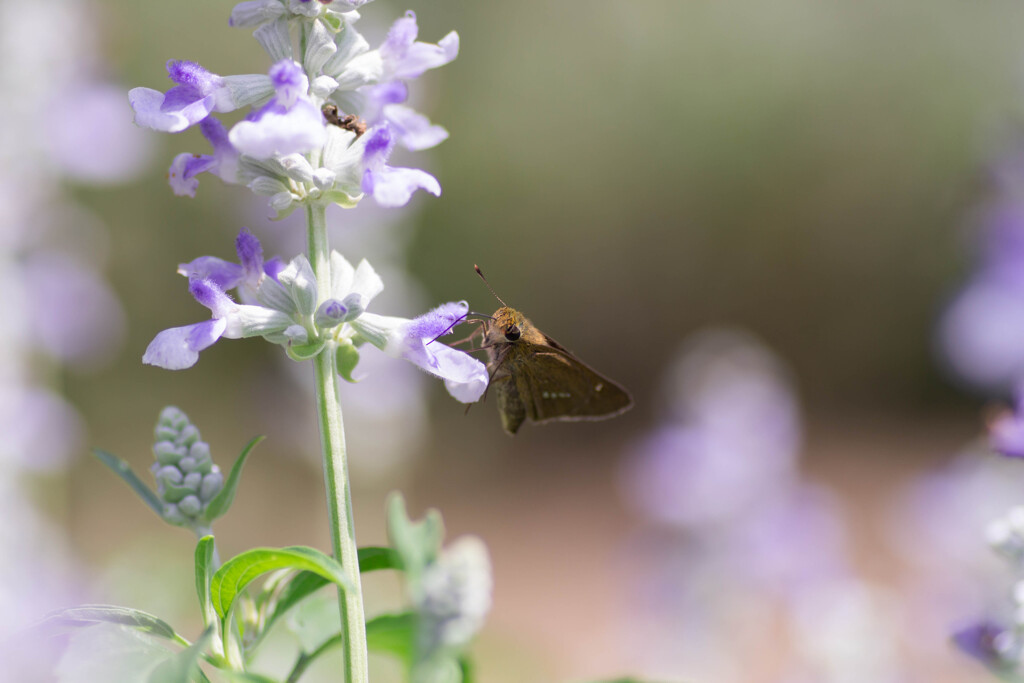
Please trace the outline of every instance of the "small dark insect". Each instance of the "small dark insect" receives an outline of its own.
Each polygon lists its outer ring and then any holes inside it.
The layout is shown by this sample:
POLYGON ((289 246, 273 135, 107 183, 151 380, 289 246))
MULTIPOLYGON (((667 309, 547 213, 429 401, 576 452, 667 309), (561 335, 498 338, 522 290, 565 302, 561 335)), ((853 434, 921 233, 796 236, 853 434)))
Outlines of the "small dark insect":
POLYGON ((354 132, 357 138, 364 134, 367 129, 367 124, 361 119, 354 115, 342 115, 336 105, 331 103, 323 104, 321 111, 324 117, 328 123, 348 131, 354 132))
MULTIPOLYGON (((631 408, 634 402, 626 389, 592 369, 555 341, 540 331, 520 312, 506 305, 491 291, 502 305, 492 316, 484 316, 479 327, 464 342, 479 338, 483 342, 476 350, 486 350, 491 378, 490 386, 496 390, 499 412, 504 430, 514 435, 526 419, 539 423, 554 421, 600 420, 619 415, 631 408)), ((484 279, 479 267, 475 267, 478 274, 484 279)))

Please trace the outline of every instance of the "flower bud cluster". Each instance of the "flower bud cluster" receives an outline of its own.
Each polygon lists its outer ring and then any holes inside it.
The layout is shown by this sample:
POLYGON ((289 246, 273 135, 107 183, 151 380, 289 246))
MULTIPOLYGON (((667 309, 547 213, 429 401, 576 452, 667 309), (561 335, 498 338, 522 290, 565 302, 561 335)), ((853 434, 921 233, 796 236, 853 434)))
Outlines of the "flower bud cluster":
POLYGON ((162 410, 156 426, 153 450, 156 461, 151 469, 157 482, 157 494, 164 504, 163 518, 171 524, 195 529, 206 527, 209 522, 203 517, 209 503, 223 489, 224 479, 219 469, 212 461, 209 445, 201 440, 199 431, 191 422, 185 413, 172 405, 162 410))
POLYGON ((420 646, 422 653, 430 653, 441 649, 465 647, 482 626, 491 606, 493 583, 491 566, 486 546, 478 537, 466 536, 456 540, 443 550, 436 561, 426 566, 421 577, 418 589, 412 596, 421 620, 420 646))

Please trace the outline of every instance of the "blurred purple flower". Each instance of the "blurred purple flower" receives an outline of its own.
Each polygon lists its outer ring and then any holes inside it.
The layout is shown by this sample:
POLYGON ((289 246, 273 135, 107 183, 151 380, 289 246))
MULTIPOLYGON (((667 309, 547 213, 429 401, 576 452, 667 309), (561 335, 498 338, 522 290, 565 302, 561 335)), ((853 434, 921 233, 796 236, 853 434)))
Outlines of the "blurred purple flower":
POLYGON ((989 436, 990 444, 996 452, 1009 457, 1018 458, 1024 457, 1024 386, 1018 386, 1016 393, 1014 410, 1006 410, 992 420, 989 426, 989 436))
POLYGON ((800 443, 800 419, 795 400, 780 368, 769 353, 748 337, 734 332, 710 331, 697 336, 683 350, 675 367, 667 373, 670 421, 634 447, 634 456, 626 465, 624 480, 627 497, 652 520, 687 527, 696 527, 732 521, 756 506, 785 493, 795 479, 795 465, 800 443))
POLYGON ((85 83, 60 90, 59 98, 45 108, 45 134, 42 138, 50 157, 66 175, 78 182, 95 183, 119 183, 133 180, 152 159, 153 146, 151 138, 123 117, 124 93, 123 88, 103 83, 85 83), (67 103, 74 103, 72 112, 67 103))
POLYGON ((794 487, 784 495, 769 501, 737 524, 728 542, 732 557, 729 562, 751 582, 782 597, 792 596, 819 584, 824 584, 846 576, 850 572, 846 533, 839 502, 831 491, 823 487, 804 483, 794 487))
POLYGON ((1024 377, 1024 290, 1000 278, 991 278, 982 274, 972 281, 956 296, 943 315, 939 329, 939 339, 943 358, 957 375, 977 386, 996 391, 1006 391, 1024 377))
POLYGON ((1001 656, 997 644, 1002 636, 1007 633, 1007 629, 993 621, 983 620, 960 629, 952 635, 953 642, 960 650, 990 667, 1000 669, 1008 668, 1008 664, 1001 656))
POLYGON ((115 295, 95 270, 72 257, 55 253, 39 252, 28 258, 24 264, 22 276, 33 314, 31 320, 35 341, 41 345, 50 356, 67 364, 88 367, 99 365, 111 359, 119 349, 123 338, 125 325, 123 312, 115 295))
POLYGON ((0 388, 0 430, 4 435, 5 443, 0 455, 0 476, 5 464, 29 470, 52 470, 64 465, 79 451, 84 430, 80 419, 74 408, 58 395, 44 388, 30 385, 20 385, 15 382, 5 382, 0 388))
POLYGON ((938 335, 940 355, 954 373, 968 382, 988 391, 1005 392, 1024 379, 1024 292, 1024 202, 1020 197, 1024 176, 1021 170, 1024 153, 1020 145, 1015 145, 1011 153, 994 163, 995 195, 979 212, 976 236, 979 259, 973 274, 957 295, 953 297, 940 321, 938 335))

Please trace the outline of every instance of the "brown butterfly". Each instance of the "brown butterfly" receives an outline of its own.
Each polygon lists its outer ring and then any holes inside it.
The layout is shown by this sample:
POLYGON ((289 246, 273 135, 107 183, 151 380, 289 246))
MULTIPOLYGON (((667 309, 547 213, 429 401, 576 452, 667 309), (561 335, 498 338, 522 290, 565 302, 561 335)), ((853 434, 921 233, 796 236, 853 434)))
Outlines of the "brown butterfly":
POLYGON ((620 415, 632 407, 632 398, 626 389, 587 366, 571 352, 540 331, 520 312, 508 306, 494 293, 479 267, 473 266, 502 306, 493 315, 477 321, 482 326, 463 341, 481 337, 483 342, 475 350, 486 350, 490 378, 489 389, 493 387, 497 394, 498 409, 504 429, 513 436, 527 418, 538 424, 556 421, 600 420, 620 415))

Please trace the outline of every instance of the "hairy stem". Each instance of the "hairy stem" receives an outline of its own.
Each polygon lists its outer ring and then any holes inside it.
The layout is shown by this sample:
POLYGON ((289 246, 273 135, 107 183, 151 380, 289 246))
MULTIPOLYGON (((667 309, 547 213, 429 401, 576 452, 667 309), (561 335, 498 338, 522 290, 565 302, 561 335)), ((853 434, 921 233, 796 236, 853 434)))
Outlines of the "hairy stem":
MULTIPOLYGON (((368 683, 368 663, 364 612, 349 483, 343 424, 338 392, 335 347, 330 342, 314 360, 316 401, 321 440, 329 519, 334 554, 345 570, 353 589, 341 592, 339 599, 343 632, 344 665, 347 683, 368 683)), ((308 256, 317 279, 318 290, 325 299, 330 289, 330 259, 324 206, 312 205, 307 208, 308 228, 308 256)))

